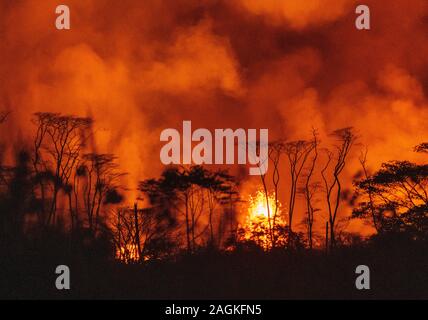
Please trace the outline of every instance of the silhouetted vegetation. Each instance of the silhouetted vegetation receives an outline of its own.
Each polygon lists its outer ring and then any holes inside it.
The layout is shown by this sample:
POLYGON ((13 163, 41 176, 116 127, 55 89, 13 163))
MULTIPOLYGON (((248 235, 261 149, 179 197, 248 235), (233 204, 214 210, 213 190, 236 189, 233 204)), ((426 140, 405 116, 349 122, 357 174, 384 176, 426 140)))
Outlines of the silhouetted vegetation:
MULTIPOLYGON (((273 194, 269 192, 267 175, 261 176, 259 205, 266 208, 266 215, 253 216, 250 225, 242 217, 242 208, 246 208, 247 200, 242 197, 240 186, 242 181, 223 170, 214 170, 198 165, 166 167, 159 177, 141 181, 138 186, 126 186, 137 191, 139 197, 129 205, 123 180, 126 174, 119 167, 120 158, 112 154, 100 154, 94 149, 93 119, 50 113, 35 113, 33 121, 35 132, 31 145, 14 146, 13 165, 0 164, 0 296, 6 298, 45 298, 50 297, 91 298, 307 298, 428 297, 428 277, 425 270, 428 260, 428 164, 418 164, 407 161, 393 161, 385 163, 372 174, 367 167, 367 151, 360 156, 362 171, 354 182, 355 192, 350 202, 353 210, 351 219, 361 219, 374 228, 377 233, 367 239, 338 229, 338 219, 344 198, 342 174, 357 139, 352 127, 338 130, 331 134, 335 141, 333 149, 320 148, 321 141, 315 129, 311 140, 271 142, 269 156, 271 162, 273 194), (360 264, 369 264, 376 275, 368 296, 356 291, 354 285, 355 267, 360 264), (54 269, 59 264, 69 265, 72 271, 72 291, 58 293, 54 286, 54 269), (303 232, 292 222, 298 209, 294 203, 299 195, 304 197, 303 232), (279 195, 284 193, 289 202, 285 209, 280 208, 279 195), (314 230, 315 221, 327 226, 326 232, 314 230), (290 170, 279 172, 282 163, 290 170)), ((421 143, 414 152, 427 153, 428 143, 421 143)), ((0 122, 7 121, 7 114, 0 115, 0 122)))
MULTIPOLYGON (((402 233, 415 240, 427 240, 428 232, 428 164, 417 164, 406 161, 392 161, 382 164, 381 169, 371 175, 365 175, 364 179, 356 182, 357 194, 359 201, 357 206, 353 209, 353 216, 371 220, 379 235, 402 233)), ((422 144, 416 147, 415 151, 420 152, 426 152, 426 145, 422 144)))

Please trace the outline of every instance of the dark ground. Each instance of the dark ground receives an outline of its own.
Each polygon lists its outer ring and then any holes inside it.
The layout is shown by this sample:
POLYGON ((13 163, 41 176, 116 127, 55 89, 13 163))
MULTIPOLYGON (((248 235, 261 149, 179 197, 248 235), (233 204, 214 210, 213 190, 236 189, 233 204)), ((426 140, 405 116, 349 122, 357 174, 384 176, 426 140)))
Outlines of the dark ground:
POLYGON ((140 265, 127 265, 99 258, 91 248, 77 254, 63 254, 58 243, 58 249, 37 251, 33 248, 26 253, 16 254, 4 249, 0 262, 0 298, 7 299, 168 299, 428 299, 428 243, 402 242, 396 243, 389 241, 367 244, 363 246, 337 249, 327 256, 324 251, 278 252, 265 253, 257 250, 228 253, 204 251, 191 256, 184 256, 174 261, 157 261, 140 265), (69 265, 71 272, 71 291, 55 289, 55 267, 60 264, 69 265), (360 290, 355 289, 355 267, 362 264, 370 267, 371 290, 360 290))

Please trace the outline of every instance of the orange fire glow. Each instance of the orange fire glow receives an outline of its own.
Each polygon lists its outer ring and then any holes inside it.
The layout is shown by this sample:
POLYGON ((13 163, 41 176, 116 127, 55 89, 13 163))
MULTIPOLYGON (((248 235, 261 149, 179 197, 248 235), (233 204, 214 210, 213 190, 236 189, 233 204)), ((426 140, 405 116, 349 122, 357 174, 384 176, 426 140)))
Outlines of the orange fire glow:
POLYGON ((121 247, 117 249, 116 254, 116 259, 117 259, 125 263, 129 263, 136 262, 139 260, 139 254, 138 250, 137 245, 133 244, 128 244, 126 245, 121 247))
MULTIPOLYGON (((266 201, 266 197, 264 193, 259 190, 255 196, 250 196, 249 201, 250 204, 249 209, 249 216, 250 220, 254 220, 260 218, 265 219, 267 224, 269 221, 269 216, 272 221, 272 217, 275 212, 275 198, 273 194, 268 194, 268 201, 266 201)), ((280 208, 280 204, 278 201, 278 211, 280 208)))
MULTIPOLYGON (((329 133, 342 127, 354 127, 359 133, 359 144, 369 147, 368 166, 372 171, 390 159, 419 161, 421 156, 411 150, 428 136, 427 35, 428 0, 369 1, 370 11, 374 18, 374 30, 365 32, 355 29, 355 9, 358 2, 353 0, 330 0, 328 8, 322 1, 265 0, 207 1, 105 1, 67 1, 71 12, 71 29, 60 31, 55 28, 55 9, 59 1, 22 0, 18 1, 0 1, 0 35, 4 45, 0 51, 0 111, 13 111, 0 129, 0 134, 9 145, 5 145, 3 158, 13 166, 16 145, 32 146, 36 127, 29 122, 34 112, 60 112, 65 115, 89 116, 94 118, 94 138, 86 144, 84 153, 117 154, 120 171, 128 173, 120 182, 127 190, 125 197, 129 205, 139 196, 135 190, 140 181, 158 176, 165 169, 159 158, 160 147, 159 134, 166 128, 177 128, 177 124, 187 120, 202 128, 269 128, 269 140, 286 139, 291 141, 309 138, 313 127, 317 129, 324 148, 332 148, 329 133)), ((361 169, 358 160, 359 148, 355 147, 343 173, 343 190, 352 190, 352 178, 361 169)), ((268 225, 266 206, 259 192, 254 198, 249 213, 251 224, 260 219, 268 225)), ((374 230, 357 220, 352 220, 346 231, 368 235, 374 230)), ((287 161, 280 161, 281 183, 285 189, 289 183, 287 161)), ((305 205, 302 199, 297 199, 294 222, 304 218, 305 205)), ((326 220, 315 217, 314 231, 323 235, 326 220)), ((327 160, 320 154, 313 180, 321 180, 319 172, 327 160)), ((352 209, 344 202, 340 208, 340 218, 350 217, 352 209)), ((253 189, 255 185, 247 175, 242 183, 244 188, 253 189)), ((226 166, 232 175, 240 176, 239 166, 226 166)), ((321 194, 318 208, 324 213, 328 210, 321 194)), ((284 188, 279 194, 283 204, 288 198, 284 188)), ((268 206, 275 209, 275 201, 271 199, 268 206)))
POLYGON ((284 227, 286 223, 282 215, 281 203, 279 201, 275 201, 275 195, 272 193, 268 193, 267 197, 263 191, 258 190, 254 196, 250 195, 249 199, 248 214, 245 223, 242 227, 243 232, 242 237, 244 240, 248 240, 256 242, 261 247, 266 250, 272 247, 272 235, 278 238, 278 232, 277 227, 284 227))

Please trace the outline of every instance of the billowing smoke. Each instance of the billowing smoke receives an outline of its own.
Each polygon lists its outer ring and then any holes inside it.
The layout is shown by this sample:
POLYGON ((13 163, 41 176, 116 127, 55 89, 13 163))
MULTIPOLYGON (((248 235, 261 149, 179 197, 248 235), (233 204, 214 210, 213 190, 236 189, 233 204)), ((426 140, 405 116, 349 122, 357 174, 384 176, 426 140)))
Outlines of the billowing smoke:
POLYGON ((191 120, 194 127, 217 128, 268 128, 270 138, 302 139, 310 137, 312 127, 317 128, 324 143, 328 144, 328 133, 339 128, 352 126, 358 131, 360 147, 355 147, 344 177, 348 185, 358 168, 357 155, 363 145, 368 147, 369 168, 376 169, 381 162, 393 159, 417 160, 411 148, 427 138, 428 42, 428 4, 426 0, 366 1, 371 11, 371 30, 359 31, 354 25, 356 1, 346 0, 312 1, 259 1, 255 0, 225 1, 206 0, 166 1, 107 0, 67 1, 71 11, 71 31, 55 30, 55 9, 59 2, 52 0, 23 0, 0 2, 0 36, 2 43, 0 54, 0 108, 12 111, 2 134, 10 140, 26 141, 34 129, 30 121, 32 113, 42 111, 91 116, 95 119, 96 147, 99 152, 116 153, 123 170, 129 172, 129 189, 135 188, 137 181, 156 175, 162 168, 159 158, 159 133, 166 128, 180 128, 182 120, 191 120))

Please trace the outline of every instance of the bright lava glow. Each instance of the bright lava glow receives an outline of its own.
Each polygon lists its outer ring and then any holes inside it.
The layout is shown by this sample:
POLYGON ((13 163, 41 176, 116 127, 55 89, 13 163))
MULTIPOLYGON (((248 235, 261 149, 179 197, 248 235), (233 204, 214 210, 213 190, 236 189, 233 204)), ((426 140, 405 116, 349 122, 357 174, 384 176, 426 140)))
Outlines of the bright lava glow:
POLYGON ((256 192, 255 196, 250 196, 249 199, 248 214, 246 218, 245 223, 241 228, 242 231, 241 236, 242 240, 248 240, 253 241, 262 248, 266 250, 270 249, 272 246, 272 236, 274 236, 276 240, 283 238, 280 228, 284 228, 286 224, 282 216, 281 205, 279 201, 275 202, 275 195, 272 193, 268 193, 267 200, 264 192, 260 190, 256 192))
POLYGON ((256 196, 250 196, 249 201, 250 204, 249 209, 249 217, 251 220, 259 218, 265 218, 267 223, 269 218, 272 220, 275 213, 275 198, 273 194, 268 195, 268 199, 269 207, 267 204, 265 194, 261 191, 257 191, 256 196))
POLYGON ((120 260, 123 262, 128 263, 137 262, 139 259, 139 254, 138 249, 136 244, 127 244, 126 246, 122 246, 119 251, 119 249, 117 249, 116 254, 116 259, 120 260))

